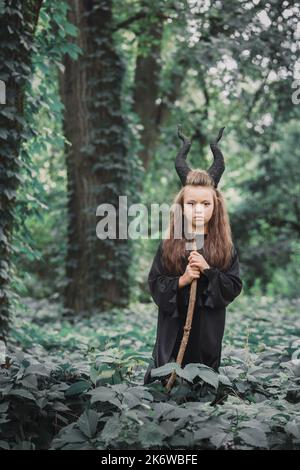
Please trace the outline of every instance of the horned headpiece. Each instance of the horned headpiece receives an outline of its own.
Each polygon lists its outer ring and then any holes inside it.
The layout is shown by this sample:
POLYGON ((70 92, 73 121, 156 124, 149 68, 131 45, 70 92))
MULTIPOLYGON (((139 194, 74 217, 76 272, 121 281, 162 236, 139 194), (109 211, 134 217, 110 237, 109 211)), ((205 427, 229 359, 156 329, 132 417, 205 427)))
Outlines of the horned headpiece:
MULTIPOLYGON (((186 158, 191 146, 191 142, 181 131, 181 125, 178 125, 178 136, 182 141, 183 143, 176 157, 175 163, 175 167, 182 184, 184 187, 186 184, 186 179, 188 174, 191 170, 186 161, 186 158)), ((218 143, 222 136, 225 127, 220 129, 216 140, 209 145, 211 149, 213 154, 214 160, 212 164, 206 172, 213 178, 215 188, 217 188, 218 184, 223 173, 225 169, 224 157, 221 151, 218 146, 218 143)))

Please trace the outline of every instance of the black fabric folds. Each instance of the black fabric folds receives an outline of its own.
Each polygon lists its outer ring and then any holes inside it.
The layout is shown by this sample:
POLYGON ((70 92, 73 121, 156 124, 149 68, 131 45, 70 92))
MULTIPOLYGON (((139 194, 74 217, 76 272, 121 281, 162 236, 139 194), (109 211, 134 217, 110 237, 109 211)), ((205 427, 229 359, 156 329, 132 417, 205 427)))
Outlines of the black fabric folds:
MULTIPOLYGON (((203 271, 197 281, 196 302, 191 331, 182 366, 190 362, 202 363, 217 370, 220 364, 221 358, 222 339, 224 333, 226 308, 240 293, 242 289, 242 282, 239 271, 239 258, 234 246, 230 267, 223 271, 213 266, 203 271)), ((158 316, 156 338, 151 360, 144 378, 144 385, 158 378, 151 378, 151 369, 161 366, 171 361, 176 361, 187 313, 190 293, 190 285, 179 288, 179 276, 175 273, 171 275, 165 270, 162 259, 162 242, 161 240, 152 263, 148 277, 149 290, 154 301, 158 307, 158 316)))

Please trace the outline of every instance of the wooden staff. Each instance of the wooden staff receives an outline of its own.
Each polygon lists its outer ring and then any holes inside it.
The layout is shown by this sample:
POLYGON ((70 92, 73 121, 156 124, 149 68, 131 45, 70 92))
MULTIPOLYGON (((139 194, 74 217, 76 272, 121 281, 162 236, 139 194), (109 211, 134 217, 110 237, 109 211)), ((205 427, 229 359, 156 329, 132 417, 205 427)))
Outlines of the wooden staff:
MULTIPOLYGON (((189 337, 193 318, 196 298, 197 278, 194 278, 191 284, 189 299, 189 302, 186 320, 184 328, 183 336, 181 342, 176 361, 176 363, 181 366, 186 349, 188 342, 189 337)), ((174 369, 167 383, 166 388, 169 391, 172 387, 175 381, 177 375, 175 369, 174 369)), ((193 250, 197 250, 196 240, 194 238, 193 243, 193 250)))

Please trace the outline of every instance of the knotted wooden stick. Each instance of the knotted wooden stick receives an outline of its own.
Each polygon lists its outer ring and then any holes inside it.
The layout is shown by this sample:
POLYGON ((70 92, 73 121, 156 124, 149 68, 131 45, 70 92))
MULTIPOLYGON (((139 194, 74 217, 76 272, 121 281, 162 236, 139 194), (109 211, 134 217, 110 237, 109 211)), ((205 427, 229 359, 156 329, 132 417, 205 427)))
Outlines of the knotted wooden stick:
MULTIPOLYGON (((191 284, 189 299, 189 302, 186 320, 184 328, 183 336, 181 342, 176 361, 176 363, 181 366, 187 346, 191 328, 193 318, 194 314, 194 310, 196 298, 197 278, 194 278, 191 284)), ((177 375, 175 369, 174 369, 167 383, 166 388, 168 392, 171 389, 175 381, 177 375)), ((196 240, 194 238, 193 243, 193 250, 197 250, 196 240)))

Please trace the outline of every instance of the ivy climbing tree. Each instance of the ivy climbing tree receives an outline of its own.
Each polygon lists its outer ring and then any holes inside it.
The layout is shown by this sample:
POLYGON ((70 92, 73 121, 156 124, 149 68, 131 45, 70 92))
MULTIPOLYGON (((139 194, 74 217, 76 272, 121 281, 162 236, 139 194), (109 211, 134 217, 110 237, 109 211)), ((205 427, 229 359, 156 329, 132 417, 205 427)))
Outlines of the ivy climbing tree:
POLYGON ((126 140, 126 122, 123 116, 121 98, 124 67, 115 46, 113 33, 115 28, 112 12, 112 0, 91 1, 87 2, 69 0, 69 21, 78 28, 78 35, 74 40, 83 52, 77 61, 66 56, 64 63, 65 69, 61 77, 61 96, 65 107, 64 120, 64 132, 69 143, 66 147, 66 160, 68 183, 68 246, 66 264, 67 282, 65 292, 65 313, 88 314, 97 309, 112 305, 125 305, 128 300, 128 271, 130 256, 127 239, 99 239, 96 235, 96 225, 99 220, 96 216, 96 207, 103 203, 111 204, 115 209, 118 218, 119 195, 125 195, 129 179, 128 172, 126 140))
POLYGON ((20 163, 19 158, 20 147, 24 136, 24 100, 26 84, 31 76, 31 56, 34 49, 34 36, 41 6, 42 0, 23 1, 19 0, 8 0, 1 2, 1 18, 0 41, 1 54, 0 71, 0 79, 6 83, 6 102, 0 106, 0 218, 0 338, 5 340, 9 328, 10 308, 10 269, 11 243, 14 221, 14 211, 16 199, 16 192, 20 181, 19 172, 20 163))

